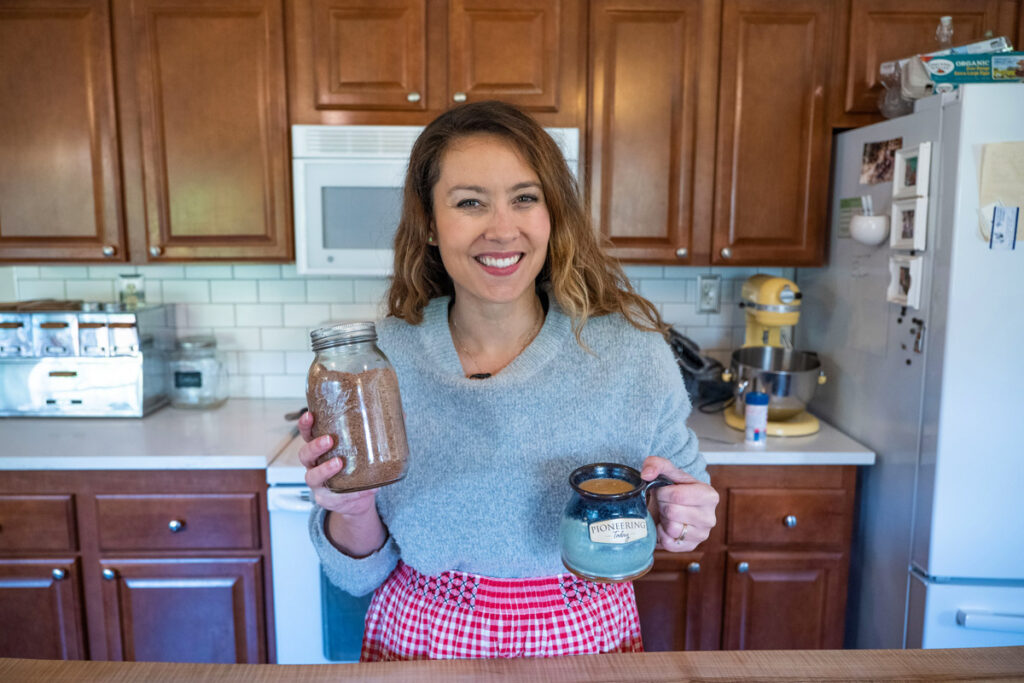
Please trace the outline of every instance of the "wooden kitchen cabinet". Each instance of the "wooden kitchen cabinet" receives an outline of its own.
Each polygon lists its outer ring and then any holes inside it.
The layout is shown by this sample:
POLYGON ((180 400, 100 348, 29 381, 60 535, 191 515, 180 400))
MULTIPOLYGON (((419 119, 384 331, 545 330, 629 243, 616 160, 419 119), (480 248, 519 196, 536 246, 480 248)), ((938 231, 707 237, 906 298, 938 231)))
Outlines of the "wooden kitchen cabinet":
POLYGON ((125 221, 122 211, 118 139, 109 5, 107 0, 14 0, 0 4, 0 61, 4 75, 0 80, 0 149, 4 150, 0 171, 0 262, 81 260, 90 261, 124 261, 126 257, 125 221))
POLYGON ((112 660, 263 663, 273 660, 271 589, 265 473, 261 470, 205 471, 143 471, 5 472, 0 484, 0 608, 6 617, 0 624, 0 656, 112 660))
POLYGON ((692 553, 678 554, 657 551, 653 571, 634 582, 645 647, 649 651, 693 649, 837 649, 842 648, 855 495, 856 466, 711 466, 708 471, 720 496, 716 525, 710 537, 692 553))
POLYGON ((424 124, 457 102, 493 99, 508 101, 530 111, 546 126, 580 126, 583 94, 582 63, 585 48, 581 36, 583 2, 579 0, 386 0, 372 4, 359 0, 300 0, 288 4, 290 122, 294 124, 424 124))
POLYGON ((939 49, 934 34, 940 18, 947 15, 953 17, 954 45, 973 42, 989 36, 1004 36, 1014 41, 1017 30, 1015 24, 1020 10, 1016 0, 903 0, 897 3, 890 0, 848 0, 848 26, 844 36, 845 47, 834 60, 834 82, 837 89, 831 118, 833 126, 845 128, 860 126, 883 120, 878 108, 878 99, 883 90, 879 76, 881 63, 939 49))
POLYGON ((0 145, 6 152, 0 169, 0 263, 33 261, 154 262, 190 260, 290 261, 293 253, 282 0, 20 0, 0 6, 0 61, 6 70, 0 84, 0 145))
POLYGON ((611 241, 612 252, 623 261, 683 265, 820 265, 824 259, 830 134, 826 105, 829 57, 838 15, 838 0, 702 0, 663 3, 656 0, 598 0, 591 9, 589 116, 591 120, 589 198, 597 230, 611 241))

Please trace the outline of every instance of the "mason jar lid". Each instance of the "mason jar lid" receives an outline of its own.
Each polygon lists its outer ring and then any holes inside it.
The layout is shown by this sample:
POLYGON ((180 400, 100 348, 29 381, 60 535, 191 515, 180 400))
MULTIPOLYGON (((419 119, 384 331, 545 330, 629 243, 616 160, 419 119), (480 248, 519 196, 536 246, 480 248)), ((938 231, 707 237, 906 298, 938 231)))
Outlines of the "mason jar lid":
POLYGON ((184 351, 188 351, 211 350, 216 348, 217 343, 215 337, 211 335, 195 335, 181 338, 177 340, 177 347, 184 351))
POLYGON ((367 341, 375 341, 377 337, 374 322, 349 322, 347 323, 340 323, 312 330, 310 334, 312 349, 316 351, 336 346, 367 341))

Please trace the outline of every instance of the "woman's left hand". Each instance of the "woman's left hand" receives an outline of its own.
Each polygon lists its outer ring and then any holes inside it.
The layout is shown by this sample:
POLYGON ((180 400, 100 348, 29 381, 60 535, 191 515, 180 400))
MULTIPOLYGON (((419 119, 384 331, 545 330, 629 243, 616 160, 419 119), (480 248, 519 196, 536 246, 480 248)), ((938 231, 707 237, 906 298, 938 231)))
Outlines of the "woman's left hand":
POLYGON ((659 487, 654 491, 657 503, 658 546, 672 552, 684 552, 692 550, 707 538, 716 522, 715 509, 719 501, 719 493, 709 485, 702 483, 664 458, 651 456, 644 461, 641 473, 643 479, 649 481, 662 474, 676 484, 659 487))

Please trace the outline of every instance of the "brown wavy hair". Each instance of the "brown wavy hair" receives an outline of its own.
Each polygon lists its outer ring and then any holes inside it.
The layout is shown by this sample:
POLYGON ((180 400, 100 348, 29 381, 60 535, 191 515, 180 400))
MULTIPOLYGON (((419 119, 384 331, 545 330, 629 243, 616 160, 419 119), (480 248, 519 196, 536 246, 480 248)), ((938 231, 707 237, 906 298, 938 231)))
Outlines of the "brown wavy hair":
POLYGON ((394 242, 394 273, 387 296, 388 314, 414 324, 422 323, 424 307, 431 299, 443 295, 455 296, 453 284, 443 265, 438 248, 426 242, 433 228, 433 189, 439 179, 443 155, 455 140, 477 134, 494 134, 516 149, 538 176, 552 225, 545 262, 535 281, 538 292, 549 292, 570 318, 578 342, 583 345, 581 333, 588 318, 619 312, 635 328, 666 333, 668 328, 653 304, 636 293, 617 261, 603 250, 598 242, 576 182, 558 146, 546 131, 531 117, 509 104, 493 100, 462 104, 443 113, 426 127, 413 146, 405 181, 402 211, 394 242))

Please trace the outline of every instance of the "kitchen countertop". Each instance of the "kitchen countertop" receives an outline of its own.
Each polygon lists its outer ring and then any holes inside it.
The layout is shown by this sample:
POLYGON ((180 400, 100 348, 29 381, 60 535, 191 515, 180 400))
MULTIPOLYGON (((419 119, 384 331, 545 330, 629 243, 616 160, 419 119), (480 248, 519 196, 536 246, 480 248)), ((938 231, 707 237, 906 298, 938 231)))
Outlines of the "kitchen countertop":
POLYGON ((301 399, 231 399, 213 410, 188 410, 166 406, 143 418, 0 418, 0 470, 36 470, 59 469, 89 470, 216 469, 263 469, 296 435, 294 424, 286 421, 284 415, 302 406, 301 399))
POLYGON ((566 657, 483 660, 474 659, 316 665, 210 664, 37 660, 23 659, 0 659, 0 679, 23 681, 209 681, 251 683, 270 681, 422 681, 477 681, 481 680, 585 682, 620 681, 744 680, 771 681, 833 680, 852 681, 904 680, 927 681, 1018 679, 1024 676, 1024 647, 996 647, 992 648, 914 650, 721 651, 591 655, 566 657))

